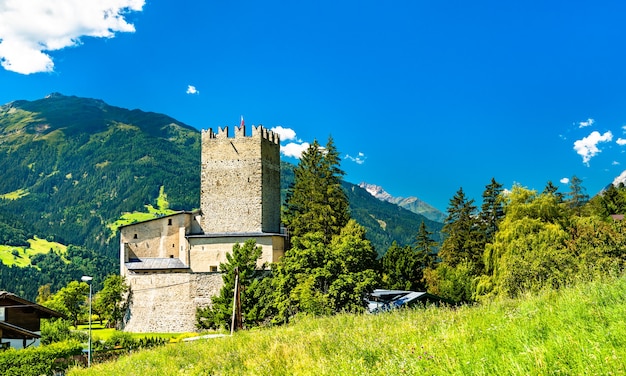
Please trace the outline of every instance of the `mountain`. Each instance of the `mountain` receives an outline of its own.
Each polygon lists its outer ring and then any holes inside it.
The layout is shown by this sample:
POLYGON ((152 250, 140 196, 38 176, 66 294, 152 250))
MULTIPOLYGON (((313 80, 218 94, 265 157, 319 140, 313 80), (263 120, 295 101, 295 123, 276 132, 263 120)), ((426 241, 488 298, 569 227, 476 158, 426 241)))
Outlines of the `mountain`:
MULTIPOLYGON (((29 101, 19 100, 0 106, 0 227, 0 242, 11 257, 18 258, 23 255, 10 247, 24 246, 35 238, 68 246, 66 251, 42 252, 30 259, 35 267, 17 268, 0 264, 0 287, 34 300, 38 286, 50 283, 53 291, 84 274, 93 275, 95 288, 106 274, 118 272, 118 235, 108 227, 127 212, 146 211, 146 205, 155 204, 162 188, 171 210, 192 210, 199 207, 200 185, 200 131, 166 115, 111 106, 100 100, 55 94, 39 100, 29 101)), ((438 240, 440 224, 392 204, 376 200, 363 189, 346 182, 345 186, 353 215, 367 230, 368 236, 381 255, 394 240, 404 244, 411 242, 423 219, 438 240)), ((293 180, 293 165, 282 163, 281 191, 285 192, 293 180)))
POLYGON ((613 185, 617 187, 618 186, 621 184, 625 184, 626 186, 626 170, 624 170, 620 175, 616 177, 612 183, 613 185))
POLYGON ((386 192, 382 187, 377 185, 361 182, 358 186, 364 189, 372 195, 380 200, 392 203, 404 208, 414 213, 422 215, 432 221, 443 223, 446 217, 446 215, 442 212, 416 197, 409 197, 405 198, 401 197, 395 197, 386 192))

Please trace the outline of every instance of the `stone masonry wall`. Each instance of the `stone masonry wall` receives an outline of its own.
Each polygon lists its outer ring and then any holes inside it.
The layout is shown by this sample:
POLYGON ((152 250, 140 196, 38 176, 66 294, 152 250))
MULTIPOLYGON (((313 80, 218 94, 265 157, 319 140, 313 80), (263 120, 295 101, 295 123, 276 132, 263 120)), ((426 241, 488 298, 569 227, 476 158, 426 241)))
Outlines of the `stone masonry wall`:
POLYGON ((245 128, 239 127, 235 129, 235 137, 229 137, 228 128, 220 129, 216 135, 211 129, 202 132, 201 177, 201 194, 202 226, 205 233, 279 232, 280 228, 280 170, 279 139, 277 135, 260 127, 253 128, 252 136, 245 136, 245 128))
POLYGON ((128 332, 145 333, 179 333, 196 331, 196 308, 209 306, 211 302, 211 297, 218 294, 223 284, 221 273, 158 273, 150 274, 139 273, 126 275, 131 291, 131 300, 129 309, 126 316, 124 330, 128 332))

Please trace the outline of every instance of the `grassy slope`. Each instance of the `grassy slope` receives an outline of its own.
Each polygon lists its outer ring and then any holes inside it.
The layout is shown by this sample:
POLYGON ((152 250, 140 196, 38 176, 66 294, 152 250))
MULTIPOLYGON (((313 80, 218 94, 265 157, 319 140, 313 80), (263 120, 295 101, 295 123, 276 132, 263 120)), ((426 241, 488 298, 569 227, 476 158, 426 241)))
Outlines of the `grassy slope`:
POLYGON ((67 246, 54 242, 50 242, 44 239, 40 239, 35 237, 35 239, 28 239, 30 246, 28 247, 10 246, 0 245, 0 261, 6 265, 10 266, 13 265, 21 267, 26 267, 30 265, 32 256, 43 253, 47 253, 53 250, 62 255, 66 253, 67 246))
POLYGON ((110 364, 100 364, 89 370, 74 369, 68 375, 213 375, 249 374, 260 375, 388 375, 411 374, 450 375, 625 374, 626 368, 626 278, 608 282, 584 283, 558 293, 552 292, 515 301, 501 301, 480 306, 445 309, 408 310, 378 315, 342 315, 326 318, 304 318, 293 324, 279 328, 242 332, 234 336, 191 343, 181 343, 135 354, 110 364))

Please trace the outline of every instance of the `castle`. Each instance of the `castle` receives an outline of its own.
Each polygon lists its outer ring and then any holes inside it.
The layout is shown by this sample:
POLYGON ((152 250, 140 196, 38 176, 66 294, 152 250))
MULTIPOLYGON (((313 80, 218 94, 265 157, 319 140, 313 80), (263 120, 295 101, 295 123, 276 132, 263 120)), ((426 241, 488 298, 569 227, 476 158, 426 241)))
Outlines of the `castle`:
POLYGON ((276 262, 285 252, 285 237, 280 228, 280 148, 278 135, 260 126, 253 127, 251 136, 245 136, 245 126, 235 127, 234 137, 229 137, 228 126, 215 133, 210 129, 202 132, 200 211, 183 211, 161 217, 120 227, 120 272, 130 286, 129 308, 124 321, 124 330, 131 332, 192 332, 196 330, 196 308, 210 306, 212 296, 217 295, 222 286, 222 276, 219 269, 220 263, 226 262, 226 254, 232 251, 233 245, 253 238, 262 249, 262 255, 257 263, 276 262))

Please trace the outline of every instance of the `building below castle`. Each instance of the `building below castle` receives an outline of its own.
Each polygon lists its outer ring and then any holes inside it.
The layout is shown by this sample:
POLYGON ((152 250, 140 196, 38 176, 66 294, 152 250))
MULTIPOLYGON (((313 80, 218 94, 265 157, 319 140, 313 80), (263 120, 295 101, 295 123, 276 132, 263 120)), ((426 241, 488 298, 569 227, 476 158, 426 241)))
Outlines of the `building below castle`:
POLYGON ((211 129, 202 132, 201 173, 201 209, 196 211, 182 211, 166 216, 120 227, 120 272, 130 286, 129 307, 124 323, 124 330, 131 332, 191 332, 196 330, 196 309, 210 305, 212 297, 218 294, 222 286, 222 277, 219 265, 227 261, 226 256, 234 246, 253 238, 262 249, 262 255, 258 262, 259 266, 278 261, 285 251, 285 236, 280 230, 280 148, 278 135, 260 126, 253 127, 251 136, 245 136, 245 126, 235 127, 235 137, 229 137, 228 128, 219 129, 215 134, 211 129))

